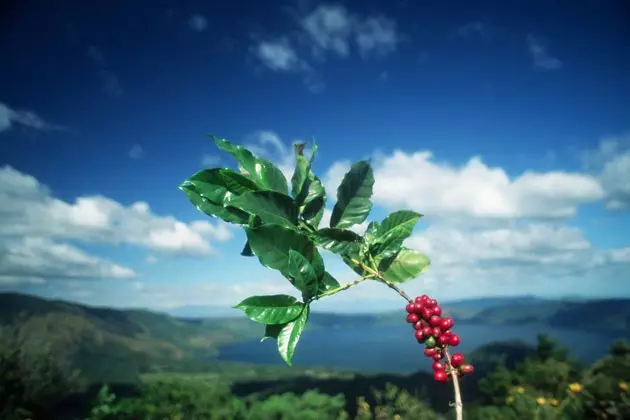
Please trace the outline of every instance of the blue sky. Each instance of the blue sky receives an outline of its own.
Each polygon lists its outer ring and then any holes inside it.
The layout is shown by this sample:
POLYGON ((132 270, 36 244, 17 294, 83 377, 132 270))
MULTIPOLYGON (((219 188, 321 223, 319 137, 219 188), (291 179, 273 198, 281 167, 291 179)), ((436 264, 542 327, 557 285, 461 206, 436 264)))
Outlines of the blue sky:
MULTIPOLYGON (((0 288, 95 304, 168 309, 188 305, 231 306, 247 295, 292 292, 281 276, 240 255, 244 233, 195 211, 176 185, 203 166, 233 166, 231 159, 219 152, 205 135, 208 131, 249 146, 290 172, 292 142, 315 137, 320 147, 316 168, 333 194, 350 162, 371 157, 376 174, 374 220, 403 207, 426 214, 407 245, 425 251, 434 262, 427 274, 405 286, 411 294, 427 292, 445 300, 479 296, 531 294, 630 297, 630 104, 630 53, 624 1, 608 1, 598 9, 585 2, 512 1, 272 2, 139 1, 117 7, 76 2, 12 2, 0 37, 0 288)), ((320 310, 391 309, 402 303, 377 284, 366 284, 317 304, 320 310)), ((330 254, 326 263, 341 282, 353 280, 352 273, 330 254)))

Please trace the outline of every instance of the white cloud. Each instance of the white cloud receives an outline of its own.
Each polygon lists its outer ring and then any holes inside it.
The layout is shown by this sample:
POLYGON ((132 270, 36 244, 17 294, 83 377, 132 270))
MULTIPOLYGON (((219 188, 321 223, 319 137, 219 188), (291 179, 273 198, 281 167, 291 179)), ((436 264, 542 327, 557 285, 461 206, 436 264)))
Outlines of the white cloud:
MULTIPOLYGON (((299 297, 299 292, 285 279, 278 277, 274 280, 265 280, 252 282, 224 283, 214 281, 192 282, 183 287, 176 284, 151 284, 145 283, 141 289, 141 293, 136 295, 134 306, 149 307, 164 310, 189 305, 213 305, 225 307, 231 307, 247 297, 254 295, 286 294, 299 297)), ((239 314, 235 310, 235 315, 239 314)))
POLYGON ((607 203, 607 208, 611 210, 621 210, 630 209, 630 133, 626 133, 616 136, 610 136, 606 137, 601 140, 597 149, 585 152, 583 156, 583 162, 586 168, 592 170, 596 171, 606 193, 607 203))
POLYGON ((549 54, 545 46, 541 42, 541 41, 532 35, 528 35, 527 40, 528 48, 533 60, 534 67, 543 70, 553 71, 554 70, 559 70, 564 66, 561 60, 549 54))
POLYGON ((313 43, 313 53, 316 54, 323 50, 328 50, 333 52, 342 57, 348 56, 350 49, 350 38, 353 28, 353 21, 344 6, 320 6, 301 20, 301 24, 304 30, 310 37, 313 43))
POLYGON ((131 269, 87 254, 79 249, 68 244, 57 243, 47 238, 37 237, 24 237, 17 239, 8 239, 3 236, 0 240, 0 276, 10 276, 16 278, 23 277, 27 280, 34 278, 46 279, 51 278, 87 278, 110 279, 125 279, 135 277, 136 273, 131 269))
POLYGON ((194 31, 198 32, 202 32, 207 28, 207 24, 208 24, 207 20, 203 15, 199 14, 193 14, 190 18, 188 22, 189 27, 194 31))
MULTIPOLYGON (((630 248, 607 250, 598 250, 586 239, 580 229, 573 227, 536 223, 528 223, 522 226, 481 230, 459 229, 436 224, 410 238, 405 245, 424 252, 432 258, 432 265, 423 278, 425 285, 440 284, 443 291, 449 285, 458 285, 469 290, 477 295, 490 292, 497 287, 507 290, 525 290, 528 284, 534 284, 539 290, 555 282, 568 278, 575 282, 575 288, 581 288, 580 280, 593 280, 588 276, 597 270, 623 265, 626 269, 630 259, 630 248)), ((603 277, 599 279, 603 285, 607 278, 603 277)))
MULTIPOLYGON (((195 256, 205 256, 214 254, 213 241, 223 242, 232 238, 232 230, 223 222, 212 223, 202 220, 185 223, 170 216, 160 216, 152 213, 147 203, 139 201, 127 206, 104 196, 80 196, 73 202, 67 202, 54 197, 48 188, 32 176, 22 173, 9 166, 0 167, 0 242, 5 248, 12 244, 25 251, 15 255, 26 255, 30 252, 49 263, 38 265, 33 264, 31 268, 43 271, 52 265, 56 258, 60 267, 65 266, 67 270, 54 271, 54 276, 66 271, 68 275, 85 276, 124 277, 132 273, 119 266, 88 256, 70 245, 56 242, 60 240, 74 240, 87 243, 128 244, 149 249, 154 252, 195 256), (22 242, 16 242, 17 238, 23 238, 22 242), (50 247, 48 252, 43 251, 50 247)), ((17 270, 15 260, 3 260, 4 267, 0 270, 17 270)), ((35 276, 24 266, 24 275, 35 276)))
POLYGON ((400 42, 395 22, 385 17, 380 16, 378 17, 371 17, 358 23, 356 28, 355 39, 359 49, 360 54, 365 57, 372 55, 383 57, 395 51, 399 42, 400 42))
POLYGON ((321 92, 325 88, 325 84, 311 61, 304 56, 309 54, 317 62, 325 61, 328 53, 341 58, 348 57, 354 46, 362 58, 366 59, 371 56, 383 57, 395 51, 400 41, 400 36, 397 31, 396 22, 383 16, 370 16, 364 17, 349 13, 345 7, 340 5, 320 5, 309 13, 298 18, 299 31, 271 40, 259 40, 252 49, 255 56, 265 67, 278 72, 296 72, 302 74, 304 85, 313 93, 321 92))
POLYGON ((32 129, 45 131, 58 130, 66 130, 67 128, 59 125, 48 123, 32 111, 26 110, 14 110, 4 103, 0 102, 0 133, 10 130, 15 124, 21 125, 32 129))
POLYGON ((255 55, 265 66, 274 71, 296 71, 304 69, 304 64, 302 60, 298 58, 297 53, 291 45, 289 40, 285 38, 281 38, 273 41, 261 41, 255 48, 255 55))
POLYGON ((128 156, 133 159, 139 159, 143 157, 145 152, 142 146, 137 144, 132 146, 128 153, 128 156))
MULTIPOLYGON (((457 167, 435 161, 433 155, 427 151, 410 153, 397 150, 392 153, 375 159, 374 166, 375 173, 374 202, 388 209, 404 207, 440 218, 474 218, 494 220, 510 220, 525 217, 546 219, 565 218, 574 215, 579 205, 597 201, 603 198, 604 192, 596 178, 586 174, 557 171, 540 173, 529 171, 511 179, 503 168, 489 167, 478 157, 473 157, 464 165, 457 167)), ((343 175, 349 168, 351 162, 336 162, 328 171, 326 181, 330 189, 340 184, 343 175)))

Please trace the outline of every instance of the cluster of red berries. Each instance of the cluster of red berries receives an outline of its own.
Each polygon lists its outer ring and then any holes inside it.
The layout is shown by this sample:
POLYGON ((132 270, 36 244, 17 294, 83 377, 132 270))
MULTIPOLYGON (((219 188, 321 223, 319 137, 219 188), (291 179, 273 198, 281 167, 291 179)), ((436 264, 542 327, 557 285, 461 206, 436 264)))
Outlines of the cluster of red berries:
POLYGON ((444 361, 446 350, 448 346, 454 347, 460 344, 460 337, 451 331, 455 321, 450 317, 442 317, 442 309, 435 300, 426 295, 415 297, 415 302, 410 302, 406 307, 408 314, 406 319, 408 323, 412 324, 415 330, 415 337, 419 343, 425 343, 424 355, 433 359, 434 380, 441 382, 448 381, 449 375, 455 373, 459 376, 473 372, 473 365, 464 363, 464 356, 460 353, 455 353, 444 361))

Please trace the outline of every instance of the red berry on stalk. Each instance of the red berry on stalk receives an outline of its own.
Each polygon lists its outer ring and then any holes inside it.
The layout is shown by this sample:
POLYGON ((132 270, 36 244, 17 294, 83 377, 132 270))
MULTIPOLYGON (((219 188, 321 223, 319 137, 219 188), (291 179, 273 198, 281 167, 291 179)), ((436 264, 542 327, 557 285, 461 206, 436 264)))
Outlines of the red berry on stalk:
POLYGON ((429 299, 429 296, 425 294, 422 294, 424 295, 420 295, 422 296, 415 298, 418 299, 422 302, 423 302, 429 299))
POLYGON ((419 341, 423 341, 424 339, 425 338, 423 333, 422 330, 416 330, 415 333, 415 338, 419 341))
POLYGON ((471 374, 474 370, 473 366, 470 364, 463 364, 459 368, 463 375, 464 374, 471 374))
POLYGON ((432 367, 434 371, 445 370, 445 364, 438 361, 434 361, 432 365, 432 367))
POLYGON ((417 303, 417 302, 413 304, 414 310, 414 312, 420 315, 422 312, 423 307, 422 303, 417 303))
POLYGON ((431 327, 427 326, 424 326, 422 330, 424 335, 427 337, 432 335, 433 329, 431 327))
POLYGON ((414 329, 419 330, 423 330, 421 329, 425 326, 420 322, 422 321, 419 321, 414 324, 414 329))
POLYGON ((435 306, 432 311, 433 311, 434 315, 441 316, 442 312, 442 308, 439 306, 435 306))
POLYGON ((456 334, 452 334, 450 335, 449 344, 451 346, 456 346, 460 344, 460 339, 458 335, 456 334))
POLYGON ((454 353, 451 358, 451 362, 454 367, 458 367, 462 365, 464 361, 464 355, 461 353, 454 353))
POLYGON ((439 382, 444 382, 448 381, 448 376, 444 370, 438 370, 434 372, 434 379, 439 382))
POLYGON ((430 308, 424 307, 421 312, 422 318, 428 321, 431 317, 433 314, 430 308))
POLYGON ((429 323, 434 327, 436 327, 440 325, 441 323, 441 318, 437 315, 432 315, 429 319, 429 323))
POLYGON ((414 324, 418 322, 419 321, 419 317, 418 315, 414 313, 411 313, 407 315, 406 320, 409 323, 414 324))
POLYGON ((441 345, 448 345, 450 341, 450 335, 444 333, 438 337, 438 343, 441 345))
POLYGON ((441 326, 443 330, 447 330, 453 327, 454 326, 454 322, 452 318, 450 317, 444 317, 441 322, 441 326))
POLYGON ((427 306, 431 308, 435 307, 438 304, 437 301, 438 300, 432 299, 427 300, 425 307, 426 306, 427 306))
POLYGON ((433 360, 437 361, 442 360, 443 356, 443 354, 439 352, 438 352, 432 356, 433 360))
POLYGON ((437 353, 437 349, 433 348, 425 348, 424 351, 424 355, 428 357, 432 357, 437 353))
POLYGON ((411 314, 412 313, 415 311, 415 305, 412 303, 410 303, 406 305, 406 311, 411 314))

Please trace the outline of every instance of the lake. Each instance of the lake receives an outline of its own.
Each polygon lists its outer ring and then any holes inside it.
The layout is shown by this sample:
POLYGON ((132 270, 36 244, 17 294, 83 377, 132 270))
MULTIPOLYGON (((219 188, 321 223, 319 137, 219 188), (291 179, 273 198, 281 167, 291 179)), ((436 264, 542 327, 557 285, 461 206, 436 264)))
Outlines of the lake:
MULTIPOLYGON (((422 354, 423 345, 417 344, 413 335, 413 330, 407 323, 399 326, 371 326, 349 329, 325 329, 305 331, 297 346, 293 360, 295 366, 308 366, 331 367, 359 371, 402 373, 421 370, 430 371, 431 366, 422 354)), ((492 342, 517 339, 535 345, 537 333, 546 333, 563 345, 571 348, 571 354, 589 363, 607 354, 609 344, 615 339, 620 337, 612 334, 552 328, 535 324, 519 325, 492 325, 460 324, 454 329, 461 338, 461 343, 456 350, 466 354, 481 346, 492 342)), ((277 351, 275 340, 269 339, 262 342, 254 340, 220 347, 219 360, 244 362, 260 364, 284 364, 277 351)))

